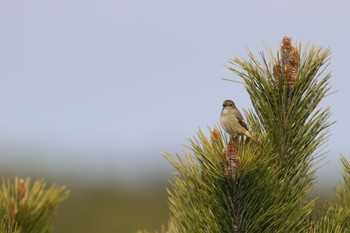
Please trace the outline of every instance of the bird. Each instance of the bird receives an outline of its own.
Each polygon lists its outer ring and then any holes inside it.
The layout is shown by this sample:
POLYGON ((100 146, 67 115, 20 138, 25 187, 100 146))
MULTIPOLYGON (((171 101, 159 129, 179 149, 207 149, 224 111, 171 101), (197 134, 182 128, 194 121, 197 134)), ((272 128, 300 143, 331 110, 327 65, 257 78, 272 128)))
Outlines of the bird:
POLYGON ((260 147, 261 147, 261 143, 256 139, 253 136, 249 131, 247 125, 244 121, 243 117, 239 110, 237 108, 235 104, 232 100, 225 100, 223 103, 223 108, 221 113, 220 120, 221 125, 226 133, 228 133, 233 139, 237 137, 239 135, 244 135, 251 139, 254 142, 260 147))

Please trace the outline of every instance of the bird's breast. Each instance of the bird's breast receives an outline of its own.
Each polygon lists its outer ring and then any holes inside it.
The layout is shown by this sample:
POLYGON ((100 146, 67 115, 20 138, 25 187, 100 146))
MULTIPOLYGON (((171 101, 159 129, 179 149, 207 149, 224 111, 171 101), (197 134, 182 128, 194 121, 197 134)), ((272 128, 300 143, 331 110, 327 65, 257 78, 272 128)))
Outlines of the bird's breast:
POLYGON ((239 132, 241 127, 237 119, 233 114, 228 111, 223 110, 221 115, 220 118, 220 122, 224 130, 229 134, 233 136, 233 135, 240 134, 240 132, 239 132))

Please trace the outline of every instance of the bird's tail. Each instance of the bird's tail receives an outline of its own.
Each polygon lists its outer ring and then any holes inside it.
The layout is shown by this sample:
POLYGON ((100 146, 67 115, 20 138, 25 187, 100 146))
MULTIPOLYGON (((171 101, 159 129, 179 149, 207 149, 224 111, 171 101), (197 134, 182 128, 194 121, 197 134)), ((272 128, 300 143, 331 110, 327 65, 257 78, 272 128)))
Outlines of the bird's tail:
POLYGON ((255 142, 253 143, 255 143, 260 147, 262 147, 261 143, 256 139, 254 138, 252 134, 248 131, 247 132, 246 130, 245 135, 251 139, 253 139, 251 140, 255 142))

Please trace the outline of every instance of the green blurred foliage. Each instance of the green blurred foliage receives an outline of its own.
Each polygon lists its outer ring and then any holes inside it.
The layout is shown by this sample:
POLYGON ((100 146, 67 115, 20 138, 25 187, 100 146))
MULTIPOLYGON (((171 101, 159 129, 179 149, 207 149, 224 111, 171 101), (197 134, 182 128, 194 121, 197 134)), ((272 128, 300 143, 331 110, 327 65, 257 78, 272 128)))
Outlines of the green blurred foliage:
POLYGON ((58 211, 54 224, 54 233, 74 233, 78 232, 91 233, 97 233, 110 232, 121 233, 136 232, 140 229, 158 230, 160 225, 167 223, 169 218, 166 189, 164 184, 159 184, 161 183, 144 188, 139 188, 135 189, 122 187, 115 185, 108 186, 95 184, 90 186, 81 186, 77 185, 69 186, 71 193, 70 198, 61 205, 58 211))
MULTIPOLYGON (((168 203, 166 189, 169 185, 168 181, 157 180, 152 183, 145 184, 141 187, 135 188, 136 184, 132 187, 127 187, 114 183, 110 185, 96 182, 81 184, 77 179, 69 181, 51 177, 47 179, 51 183, 55 180, 62 184, 66 184, 70 192, 69 198, 60 204, 54 217, 53 229, 53 233, 74 233, 78 232, 91 233, 102 233, 106 232, 110 233, 134 233, 140 230, 147 229, 148 232, 161 232, 160 226, 168 224, 169 216, 168 203)), ((335 187, 337 183, 322 183, 317 185, 315 190, 310 194, 309 198, 319 197, 316 203, 317 207, 323 207, 326 200, 329 200, 331 195, 334 196, 336 192, 329 192, 329 186, 335 187)), ((32 172, 34 177, 40 177, 32 172)))

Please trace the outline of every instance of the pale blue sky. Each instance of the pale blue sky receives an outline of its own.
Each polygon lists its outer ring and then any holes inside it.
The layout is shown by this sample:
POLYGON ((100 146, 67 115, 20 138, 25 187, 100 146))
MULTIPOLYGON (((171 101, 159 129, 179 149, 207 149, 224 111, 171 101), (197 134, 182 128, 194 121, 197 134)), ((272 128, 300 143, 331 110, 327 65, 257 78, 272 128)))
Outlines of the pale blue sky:
POLYGON ((234 99, 240 109, 250 107, 251 103, 242 85, 221 81, 221 77, 236 77, 224 67, 233 56, 246 57, 246 46, 256 53, 268 45, 275 50, 284 35, 292 36, 293 40, 332 48, 332 63, 329 68, 333 76, 331 83, 337 93, 329 97, 324 103, 331 106, 337 123, 331 129, 332 136, 329 143, 330 152, 327 159, 333 161, 322 170, 336 173, 333 168, 337 163, 339 152, 350 158, 348 133, 350 129, 348 121, 350 92, 349 87, 350 83, 347 70, 350 50, 349 7, 348 1, 282 1, 278 0, 256 1, 154 1, 71 0, 49 1, 44 0, 8 1, 0 0, 0 139, 1 163, 15 170, 27 162, 41 171, 86 172, 96 175, 112 172, 116 175, 131 176, 136 170, 153 171, 167 170, 169 166, 160 155, 160 151, 181 152, 181 146, 200 127, 212 126, 218 123, 222 101, 227 98, 234 99))

